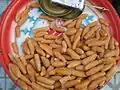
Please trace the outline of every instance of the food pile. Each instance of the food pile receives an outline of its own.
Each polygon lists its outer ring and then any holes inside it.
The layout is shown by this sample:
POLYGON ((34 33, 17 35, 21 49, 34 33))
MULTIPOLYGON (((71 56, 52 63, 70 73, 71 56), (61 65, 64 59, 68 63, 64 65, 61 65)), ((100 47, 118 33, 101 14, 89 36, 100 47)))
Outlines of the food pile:
MULTIPOLYGON (((80 27, 82 23, 82 20, 86 18, 89 15, 85 14, 81 14, 77 19, 73 20, 64 20, 62 27, 57 27, 56 22, 56 18, 44 15, 40 15, 40 19, 41 18, 48 20, 50 24, 48 27, 44 27, 33 30, 34 36, 34 37, 29 38, 31 37, 26 38, 25 42, 22 43, 22 48, 24 55, 22 56, 19 55, 19 51, 16 42, 13 42, 12 45, 15 55, 10 53, 8 55, 11 61, 9 65, 9 72, 11 76, 17 83, 22 89, 27 90, 94 90, 94 89, 103 87, 113 76, 117 72, 118 68, 117 61, 119 58, 119 44, 115 38, 110 34, 109 29, 109 25, 104 19, 100 18, 99 19, 99 20, 88 25, 83 28, 80 27), (57 36, 53 34, 49 34, 49 30, 52 30, 61 33, 61 35, 57 36)), ((28 12, 33 8, 40 8, 39 4, 34 3, 27 7, 22 13, 18 13, 16 16, 16 22, 17 24, 15 32, 16 32, 16 38, 21 36, 20 35, 20 26, 24 24, 28 17, 28 12)))

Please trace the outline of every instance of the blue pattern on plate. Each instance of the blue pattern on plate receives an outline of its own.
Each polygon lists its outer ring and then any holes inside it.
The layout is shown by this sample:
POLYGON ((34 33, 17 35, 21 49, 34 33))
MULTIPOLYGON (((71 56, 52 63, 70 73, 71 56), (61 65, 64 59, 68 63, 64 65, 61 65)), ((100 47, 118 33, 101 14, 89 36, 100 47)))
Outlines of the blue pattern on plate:
MULTIPOLYGON (((31 32, 35 29, 41 27, 39 26, 44 26, 42 27, 47 26, 49 25, 47 20, 44 20, 39 18, 40 14, 44 14, 44 12, 39 8, 35 8, 31 10, 30 10, 28 19, 21 27, 21 33, 24 33, 25 37, 33 37, 33 32, 31 32), (40 24, 37 24, 38 23, 40 24)), ((22 37, 21 38, 22 40, 22 37)))
POLYGON ((83 21, 85 26, 89 25, 90 23, 94 21, 94 16, 92 15, 90 16, 89 16, 83 21))
POLYGON ((42 9, 36 8, 35 8, 33 9, 29 12, 29 16, 27 21, 25 23, 21 28, 21 30, 26 36, 26 34, 30 36, 31 37, 33 37, 33 35, 32 31, 36 23, 39 19, 40 14, 44 13, 40 10, 42 9))
MULTIPOLYGON (((44 14, 44 13, 41 9, 36 8, 32 9, 29 13, 29 16, 27 21, 21 26, 21 33, 22 31, 25 35, 25 37, 33 37, 33 32, 32 31, 37 28, 40 28, 42 25, 42 27, 47 26, 49 25, 47 21, 48 20, 44 20, 39 18, 40 14, 44 14), (40 24, 37 24, 38 23, 40 24)), ((86 26, 92 22, 94 22, 94 17, 95 16, 91 15, 89 16, 85 19, 83 20, 83 24, 86 26)))

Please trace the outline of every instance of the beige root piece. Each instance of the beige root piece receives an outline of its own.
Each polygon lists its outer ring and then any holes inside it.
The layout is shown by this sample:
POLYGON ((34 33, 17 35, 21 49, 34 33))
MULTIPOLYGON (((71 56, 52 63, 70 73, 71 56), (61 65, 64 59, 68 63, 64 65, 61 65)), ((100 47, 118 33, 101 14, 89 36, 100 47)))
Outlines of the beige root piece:
POLYGON ((55 81, 58 81, 63 77, 59 76, 58 76, 54 75, 56 76, 52 76, 49 78, 55 81))
POLYGON ((76 89, 83 89, 89 85, 90 81, 89 80, 85 80, 75 86, 76 89))
POLYGON ((66 34, 63 34, 63 37, 69 48, 73 47, 72 46, 70 40, 66 34))
POLYGON ((46 44, 40 44, 40 47, 50 55, 53 56, 53 52, 50 47, 46 44))
POLYGON ((33 55, 35 50, 34 45, 33 45, 31 40, 29 40, 27 41, 29 49, 31 54, 33 55))
POLYGON ((80 40, 81 39, 81 35, 83 31, 83 29, 81 28, 79 29, 77 29, 77 31, 74 37, 74 41, 75 40, 80 36, 80 40))
POLYGON ((52 89, 53 90, 54 88, 54 86, 53 85, 49 85, 39 82, 36 83, 48 89, 52 89))
POLYGON ((106 80, 106 77, 102 77, 98 79, 93 81, 89 86, 88 85, 89 90, 92 90, 98 87, 98 86, 101 82, 106 80))
POLYGON ((47 73, 47 71, 45 67, 43 66, 42 66, 40 75, 43 76, 45 76, 47 73))
POLYGON ((110 69, 107 73, 106 76, 108 79, 108 81, 111 77, 112 76, 117 72, 118 68, 118 66, 116 65, 110 69))
POLYGON ((61 48, 61 45, 56 44, 52 43, 54 44, 51 43, 50 46, 54 49, 55 48, 56 49, 61 48))
POLYGON ((109 70, 111 67, 112 69, 113 63, 111 63, 106 65, 105 65, 103 69, 102 70, 103 72, 109 70))
POLYGON ((100 35, 100 31, 98 29, 96 32, 96 39, 99 40, 101 36, 100 35))
POLYGON ((84 71, 78 71, 73 69, 71 72, 73 76, 82 77, 80 78, 85 77, 86 77, 86 75, 84 71))
POLYGON ((104 24, 105 26, 109 26, 108 22, 102 18, 99 19, 99 20, 101 24, 104 24))
POLYGON ((12 46, 14 53, 19 54, 19 52, 18 47, 16 42, 11 44, 13 45, 12 46))
POLYGON ((80 71, 78 70, 83 71, 84 71, 84 66, 82 65, 78 65, 77 67, 76 65, 76 70, 80 71))
POLYGON ((71 61, 73 59, 68 55, 63 55, 66 60, 71 61))
POLYGON ((69 68, 73 68, 81 64, 81 61, 73 61, 69 64, 68 65, 67 67, 69 68))
POLYGON ((80 80, 73 80, 66 82, 64 85, 64 87, 69 88, 74 86, 79 83, 80 83, 80 80))
POLYGON ((105 76, 107 74, 104 72, 99 72, 89 77, 89 79, 90 81, 98 79, 101 77, 105 76))
POLYGON ((56 89, 61 87, 61 84, 58 80, 57 83, 56 81, 54 85, 55 89, 56 90, 58 90, 56 89))
POLYGON ((72 48, 74 51, 76 49, 77 45, 78 44, 80 40, 80 36, 79 36, 75 39, 77 40, 74 40, 72 48))
POLYGON ((112 37, 111 37, 109 45, 109 49, 114 50, 115 48, 115 39, 112 37))
POLYGON ((49 59, 47 59, 47 58, 42 56, 41 59, 43 64, 46 68, 49 67, 50 63, 49 59))
POLYGON ((27 73, 25 65, 24 65, 18 57, 15 57, 16 61, 16 63, 22 73, 25 74, 27 73))
POLYGON ((64 33, 69 36, 70 36, 76 33, 76 29, 74 28, 68 28, 68 30, 64 33))
POLYGON ((20 59, 21 61, 24 65, 25 67, 27 65, 27 61, 24 56, 21 56, 20 59))
POLYGON ((72 58, 73 59, 80 59, 80 57, 76 52, 69 48, 68 47, 67 52, 72 58))
POLYGON ((30 80, 33 82, 35 82, 35 73, 36 73, 34 69, 31 64, 28 64, 27 67, 27 71, 30 77, 30 80))
POLYGON ((86 54, 84 54, 79 56, 81 57, 79 58, 83 59, 87 57, 86 54))
POLYGON ((110 31, 109 33, 108 29, 106 29, 107 35, 107 37, 105 45, 105 49, 108 49, 110 40, 110 31))
POLYGON ((21 26, 25 23, 28 18, 28 15, 26 15, 20 19, 18 23, 19 26, 21 26))
POLYGON ((117 50, 113 50, 105 54, 104 57, 109 57, 119 55, 117 54, 118 52, 116 51, 119 51, 119 48, 115 49, 117 50))
POLYGON ((76 24, 77 20, 74 20, 74 21, 68 24, 67 27, 69 28, 73 28, 76 24))
POLYGON ((41 13, 40 18, 43 19, 50 21, 54 21, 56 19, 54 18, 49 16, 43 15, 41 13))
POLYGON ((93 41, 88 43, 87 42, 88 46, 100 46, 105 45, 106 41, 104 40, 95 41, 97 40, 93 41))
POLYGON ((29 78, 23 75, 22 76, 21 74, 20 79, 25 82, 29 85, 31 85, 31 81, 28 79, 29 78))
POLYGON ((43 77, 39 76, 37 76, 36 79, 41 82, 49 85, 52 85, 56 82, 54 80, 43 77))
POLYGON ((15 19, 16 22, 18 23, 21 18, 21 13, 17 13, 15 19))
POLYGON ((82 64, 85 65, 86 65, 91 62, 95 60, 97 56, 97 54, 94 54, 82 60, 82 64))
POLYGON ((62 52, 64 52, 64 54, 67 50, 67 45, 65 41, 62 41, 62 52))
MULTIPOLYGON (((38 28, 34 30, 33 31, 34 34, 36 34, 40 32, 46 32, 50 29, 49 28, 48 26, 46 27, 38 28)), ((47 34, 49 33, 45 33, 47 34)))
POLYGON ((36 3, 32 3, 30 6, 30 7, 35 8, 40 8, 40 4, 36 3))
POLYGON ((68 81, 70 80, 71 76, 66 76, 64 77, 59 80, 62 86, 63 88, 64 86, 64 84, 68 81))
POLYGON ((8 54, 8 55, 10 59, 13 63, 16 63, 16 61, 13 55, 9 53, 8 54))
POLYGON ((44 35, 45 40, 46 39, 51 39, 49 40, 54 39, 52 40, 57 39, 57 36, 55 35, 44 35))
POLYGON ((80 28, 81 23, 82 25, 82 20, 86 18, 88 15, 87 14, 83 14, 81 15, 80 15, 76 23, 76 28, 80 28))
POLYGON ((73 43, 74 41, 75 35, 71 35, 73 36, 70 36, 70 42, 73 43))
POLYGON ((56 61, 52 63, 52 66, 57 67, 65 67, 66 65, 66 63, 64 62, 58 61, 56 61))
POLYGON ((87 39, 91 37, 92 35, 93 34, 101 27, 97 25, 98 26, 93 27, 89 32, 88 31, 84 38, 87 39))
POLYGON ((27 17, 30 10, 30 7, 28 6, 24 9, 26 10, 23 10, 21 14, 21 18, 25 17, 26 15, 27 17))
POLYGON ((27 43, 25 41, 22 45, 22 47, 24 54, 28 54, 29 55, 30 54, 30 50, 27 43))
POLYGON ((11 68, 9 66, 9 72, 11 76, 14 80, 18 80, 18 77, 13 73, 11 68))
POLYGON ((15 31, 15 35, 16 37, 20 37, 21 33, 20 35, 20 26, 16 26, 15 31))
POLYGON ((88 70, 98 65, 99 63, 100 65, 100 61, 98 60, 96 60, 90 63, 85 66, 85 70, 88 70))
POLYGON ((48 89, 47 89, 36 83, 32 82, 31 86, 32 86, 33 89, 38 90, 50 90, 48 89))
POLYGON ((91 48, 86 45, 83 45, 82 48, 84 51, 89 51, 90 49, 91 48))
POLYGON ((54 30, 58 32, 62 32, 61 33, 65 32, 65 29, 64 28, 60 28, 55 26, 56 27, 53 27, 54 30))
POLYGON ((63 24, 63 26, 67 26, 69 24, 73 22, 73 20, 66 20, 63 24))
POLYGON ((50 44, 54 43, 54 40, 49 40, 43 39, 41 42, 41 43, 46 44, 50 44))
POLYGON ((24 81, 20 80, 17 81, 17 82, 20 87, 25 90, 28 90, 28 86, 24 81))
POLYGON ((54 54, 56 57, 64 62, 66 62, 66 61, 63 55, 60 53, 56 51, 55 50, 54 54))
POLYGON ((102 81, 99 85, 99 87, 104 87, 106 82, 104 81, 102 81))
POLYGON ((40 58, 38 54, 35 54, 34 56, 35 64, 38 72, 39 71, 40 73, 41 69, 41 63, 40 58))
POLYGON ((92 55, 96 53, 93 51, 87 51, 86 54, 87 56, 91 56, 92 55))
POLYGON ((29 59, 33 58, 33 55, 25 55, 25 59, 27 60, 31 60, 29 59))
POLYGON ((45 52, 38 46, 35 47, 36 52, 40 55, 45 56, 45 52))
POLYGON ((84 52, 81 48, 76 48, 75 51, 79 54, 81 55, 85 53, 84 52))
POLYGON ((71 75, 72 73, 70 69, 64 68, 60 68, 56 69, 56 74, 59 75, 63 76, 64 75, 71 75))
POLYGON ((99 65, 87 71, 86 74, 88 76, 92 75, 100 71, 100 69, 101 71, 104 66, 105 65, 103 65, 99 65))
POLYGON ((37 70, 35 62, 34 58, 33 60, 32 58, 29 62, 33 67, 36 71, 37 70))
POLYGON ((103 53, 104 53, 104 48, 102 47, 101 47, 96 46, 92 47, 92 49, 94 52, 103 53))

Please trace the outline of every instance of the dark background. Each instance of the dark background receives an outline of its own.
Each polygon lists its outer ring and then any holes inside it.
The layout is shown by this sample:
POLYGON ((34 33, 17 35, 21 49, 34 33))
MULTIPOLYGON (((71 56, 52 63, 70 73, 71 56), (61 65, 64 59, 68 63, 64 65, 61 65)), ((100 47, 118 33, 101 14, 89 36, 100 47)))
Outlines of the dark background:
POLYGON ((118 13, 120 17, 120 0, 110 0, 110 1, 118 13))

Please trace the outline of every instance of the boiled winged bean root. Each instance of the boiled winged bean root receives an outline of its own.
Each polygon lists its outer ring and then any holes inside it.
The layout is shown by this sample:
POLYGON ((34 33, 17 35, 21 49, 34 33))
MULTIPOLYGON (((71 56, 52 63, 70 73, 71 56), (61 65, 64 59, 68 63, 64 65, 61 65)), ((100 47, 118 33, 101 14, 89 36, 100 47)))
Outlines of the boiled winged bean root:
POLYGON ((41 63, 40 58, 38 54, 35 54, 34 57, 35 63, 37 70, 37 71, 41 71, 41 63))
POLYGON ((56 19, 54 18, 49 16, 43 15, 41 13, 40 18, 45 19, 49 21, 54 21, 56 19))
POLYGON ((18 47, 16 42, 11 44, 13 45, 12 46, 14 53, 19 54, 19 52, 18 47))
POLYGON ((37 3, 32 3, 30 6, 30 7, 35 8, 39 8, 41 6, 37 3))
MULTIPOLYGON (((18 47, 16 42, 12 44, 13 50, 15 54, 8 53, 9 59, 11 60, 9 66, 9 72, 12 78, 18 82, 18 84, 22 89, 27 90, 78 90, 76 89, 85 90, 94 90, 94 89, 99 87, 103 87, 105 83, 111 79, 113 75, 117 72, 118 69, 117 62, 119 59, 119 44, 116 39, 112 36, 108 30, 109 30, 109 24, 104 19, 100 18, 99 21, 96 21, 88 25, 83 28, 80 27, 82 23, 82 20, 86 18, 89 15, 85 14, 81 14, 77 19, 73 20, 64 20, 62 24, 66 29, 58 27, 57 28, 56 22, 56 18, 50 16, 44 15, 40 15, 40 18, 45 19, 50 23, 50 25, 45 27, 38 28, 34 30, 33 29, 34 36, 31 38, 26 38, 26 40, 21 44, 22 50, 24 55, 20 57, 18 47), (51 27, 52 30, 62 33, 59 37, 55 35, 51 34, 48 33, 51 27)), ((33 8, 38 8, 41 6, 37 3, 33 3, 28 7, 21 13, 16 14, 15 20, 17 24, 16 31, 16 38, 20 38, 20 28, 22 24, 24 24, 28 17, 28 12, 33 8)))

